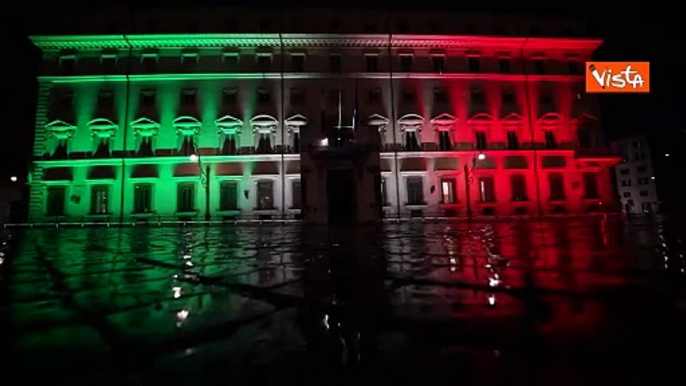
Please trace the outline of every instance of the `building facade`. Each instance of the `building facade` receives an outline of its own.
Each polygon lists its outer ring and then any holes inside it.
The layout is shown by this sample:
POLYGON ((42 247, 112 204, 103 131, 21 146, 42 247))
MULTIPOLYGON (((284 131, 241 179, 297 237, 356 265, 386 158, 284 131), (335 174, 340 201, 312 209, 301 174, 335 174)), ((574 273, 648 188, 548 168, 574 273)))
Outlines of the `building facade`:
MULTIPOLYGON (((651 149, 648 139, 644 136, 637 136, 611 142, 611 146, 614 152, 622 157, 622 161, 614 169, 618 196, 624 212, 628 214, 646 214, 658 212, 660 208, 660 203, 657 192, 655 172, 653 166, 651 149)), ((667 158, 671 155, 666 153, 667 158)))
POLYGON ((341 216, 360 222, 376 221, 382 217, 434 216, 447 217, 567 213, 576 214, 615 210, 610 167, 619 161, 605 148, 596 98, 584 93, 584 65, 602 41, 582 37, 574 24, 552 20, 524 20, 476 15, 384 14, 336 11, 251 12, 237 18, 240 11, 231 11, 196 20, 192 13, 159 19, 143 14, 124 24, 129 30, 116 32, 121 23, 92 20, 89 34, 73 35, 64 30, 32 36, 32 41, 43 53, 39 88, 31 182, 30 221, 89 219, 94 221, 171 220, 208 220, 300 218, 316 223, 330 222, 341 216))

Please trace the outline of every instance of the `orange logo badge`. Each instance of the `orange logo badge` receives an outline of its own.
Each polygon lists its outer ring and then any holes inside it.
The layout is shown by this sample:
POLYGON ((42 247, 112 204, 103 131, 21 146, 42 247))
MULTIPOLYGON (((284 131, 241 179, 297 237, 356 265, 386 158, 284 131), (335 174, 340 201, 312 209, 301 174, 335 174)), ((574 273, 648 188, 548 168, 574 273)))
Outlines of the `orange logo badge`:
POLYGON ((650 83, 649 62, 586 62, 586 93, 648 93, 650 90, 650 83))

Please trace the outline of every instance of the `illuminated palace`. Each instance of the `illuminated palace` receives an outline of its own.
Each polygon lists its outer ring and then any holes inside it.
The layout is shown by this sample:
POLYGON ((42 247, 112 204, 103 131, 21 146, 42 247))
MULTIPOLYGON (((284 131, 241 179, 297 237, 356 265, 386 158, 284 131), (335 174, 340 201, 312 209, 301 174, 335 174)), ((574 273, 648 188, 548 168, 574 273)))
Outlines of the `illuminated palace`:
POLYGON ((383 218, 580 214, 615 210, 610 167, 619 161, 605 150, 596 98, 584 93, 584 65, 602 41, 583 37, 582 30, 570 21, 468 15, 326 11, 246 12, 232 10, 193 20, 193 13, 140 15, 117 24, 114 14, 107 20, 89 19, 88 34, 70 34, 71 21, 62 23, 64 30, 31 36, 42 55, 31 182, 30 221, 232 221, 236 219, 301 219, 314 223, 341 221, 372 222, 383 218))

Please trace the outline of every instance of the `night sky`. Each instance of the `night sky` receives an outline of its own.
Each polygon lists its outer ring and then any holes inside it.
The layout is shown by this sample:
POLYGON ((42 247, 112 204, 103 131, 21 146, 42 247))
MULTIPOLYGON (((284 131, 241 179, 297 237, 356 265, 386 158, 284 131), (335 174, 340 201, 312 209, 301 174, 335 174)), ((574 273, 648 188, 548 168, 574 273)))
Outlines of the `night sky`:
MULTIPOLYGON (((615 6, 593 3, 551 1, 547 4, 519 1, 505 2, 501 1, 479 0, 471 4, 459 1, 443 1, 421 0, 413 8, 404 4, 403 9, 410 8, 430 10, 478 11, 511 14, 544 14, 576 17, 588 20, 592 35, 606 39, 596 55, 597 60, 620 61, 651 61, 651 94, 605 95, 601 96, 602 120, 608 134, 612 139, 641 132, 659 136, 667 133, 686 129, 677 118, 677 88, 683 89, 684 81, 675 77, 679 64, 676 56, 679 22, 672 16, 646 1, 632 1, 628 3, 610 2, 615 6)), ((13 174, 24 176, 29 162, 34 118, 36 83, 39 56, 26 37, 30 30, 31 16, 38 12, 51 12, 45 1, 25 0, 9 4, 8 14, 14 21, 21 21, 20 28, 8 28, 4 58, 1 62, 0 81, 5 92, 2 105, 2 138, 0 142, 0 180, 6 180, 13 174)), ((136 0, 136 7, 173 7, 199 4, 205 7, 234 5, 232 6, 259 6, 289 5, 289 0, 274 2, 238 1, 227 2, 213 1, 168 1, 148 5, 136 0)), ((367 8, 371 2, 351 1, 334 3, 298 1, 292 3, 305 7, 367 8)), ((82 11, 104 6, 91 3, 87 6, 58 4, 61 9, 70 8, 82 11)), ((130 6, 123 2, 104 2, 108 8, 130 6)), ((378 1, 373 8, 391 8, 378 1)), ((390 9, 400 9, 397 3, 390 9)))

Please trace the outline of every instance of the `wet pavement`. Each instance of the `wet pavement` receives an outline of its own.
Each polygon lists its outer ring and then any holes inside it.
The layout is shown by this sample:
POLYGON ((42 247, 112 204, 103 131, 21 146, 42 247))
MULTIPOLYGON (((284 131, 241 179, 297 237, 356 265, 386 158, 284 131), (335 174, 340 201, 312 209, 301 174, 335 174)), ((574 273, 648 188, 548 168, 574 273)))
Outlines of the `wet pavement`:
POLYGON ((176 228, 109 228, 35 229, 3 234, 6 250, 1 249, 2 313, 9 355, 3 355, 4 384, 23 384, 48 377, 51 384, 117 385, 282 384, 309 383, 327 384, 376 383, 576 385, 581 384, 652 384, 682 373, 686 323, 686 264, 681 227, 646 221, 628 223, 621 219, 593 219, 538 222, 513 222, 386 225, 378 228, 327 229, 285 225, 253 227, 176 228))

